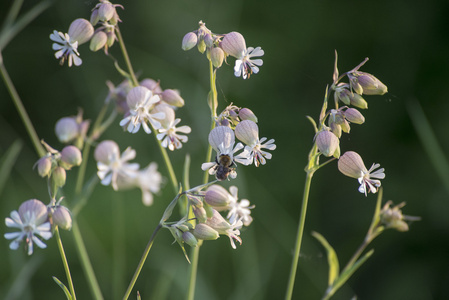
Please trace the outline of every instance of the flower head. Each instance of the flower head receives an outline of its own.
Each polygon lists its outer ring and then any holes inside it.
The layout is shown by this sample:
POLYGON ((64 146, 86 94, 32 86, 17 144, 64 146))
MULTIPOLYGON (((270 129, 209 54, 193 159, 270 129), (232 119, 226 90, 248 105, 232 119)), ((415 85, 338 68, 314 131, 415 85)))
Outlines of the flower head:
POLYGON ((131 133, 137 133, 142 125, 145 132, 149 134, 151 130, 147 123, 150 122, 153 128, 158 129, 162 126, 157 119, 161 119, 165 118, 165 114, 161 112, 157 113, 152 113, 152 110, 157 102, 161 101, 159 95, 154 95, 150 90, 142 86, 138 86, 130 90, 127 96, 127 102, 129 109, 127 116, 121 120, 120 125, 127 129, 131 133))
POLYGON ((67 59, 68 63, 68 66, 71 67, 73 62, 77 67, 83 63, 80 57, 79 58, 78 46, 88 41, 92 36, 94 32, 93 26, 87 20, 83 19, 75 19, 71 24, 68 33, 64 33, 54 30, 52 34, 50 35, 50 39, 55 42, 52 46, 52 49, 58 51, 55 53, 55 57, 60 60, 61 66, 67 59))
POLYGON ((243 120, 236 125, 235 132, 237 138, 246 144, 245 149, 243 155, 247 157, 246 159, 237 159, 235 160, 241 163, 247 165, 254 163, 258 167, 261 163, 262 165, 266 164, 266 159, 271 159, 272 154, 261 149, 273 150, 277 149, 274 143, 274 139, 267 140, 265 137, 259 140, 259 132, 258 127, 256 123, 250 120, 243 120))
POLYGON ((369 170, 367 170, 364 164, 362 159, 358 153, 352 151, 348 151, 343 154, 339 159, 338 164, 338 169, 345 175, 353 178, 357 178, 360 184, 359 191, 360 193, 364 193, 366 197, 367 192, 376 193, 381 184, 380 179, 385 179, 384 168, 376 170, 380 165, 378 164, 373 164, 369 170))
POLYGON ((14 250, 18 249, 20 243, 25 239, 26 246, 28 250, 28 255, 33 254, 33 242, 42 249, 46 248, 46 244, 41 241, 37 236, 38 235, 44 239, 47 240, 52 237, 51 229, 51 225, 48 218, 47 206, 40 201, 35 199, 31 199, 21 204, 18 211, 12 211, 10 215, 11 218, 6 218, 5 223, 7 227, 16 228, 20 230, 19 232, 7 233, 3 236, 9 240, 13 240, 10 244, 10 249, 14 250))
POLYGON ((97 147, 94 155, 97 162, 98 171, 97 173, 103 185, 107 185, 111 184, 114 190, 119 190, 118 181, 119 180, 127 181, 133 179, 137 176, 136 172, 139 168, 139 164, 135 163, 128 163, 128 161, 134 159, 136 155, 136 151, 128 147, 120 156, 120 151, 118 146, 114 141, 108 140, 100 143, 97 147))
POLYGON ((234 149, 235 139, 234 131, 230 128, 226 126, 218 126, 212 130, 209 135, 209 142, 212 147, 217 153, 215 162, 203 163, 202 166, 203 171, 209 169, 209 175, 215 175, 218 180, 223 180, 229 177, 234 178, 238 175, 235 170, 235 165, 234 161, 241 162, 247 161, 247 153, 241 153, 234 157, 234 153, 242 149, 243 145, 239 142, 234 149))
POLYGON ((240 56, 236 61, 234 69, 234 76, 238 77, 242 76, 243 79, 249 78, 252 73, 257 74, 259 71, 259 66, 262 66, 264 60, 260 59, 251 59, 254 57, 259 57, 264 55, 264 51, 259 47, 254 48, 250 47, 243 51, 240 56))
POLYGON ((391 228, 402 232, 410 230, 406 221, 416 221, 420 220, 420 217, 403 215, 401 209, 401 208, 405 206, 405 201, 391 208, 392 202, 391 200, 386 202, 386 203, 380 212, 380 220, 382 224, 387 228, 391 228))
POLYGON ((155 109, 155 111, 162 112, 165 114, 165 119, 161 121, 161 127, 162 128, 158 129, 157 139, 162 141, 161 144, 164 148, 167 148, 172 151, 176 149, 182 148, 182 143, 186 143, 188 141, 188 137, 182 134, 178 134, 178 132, 187 134, 191 132, 191 127, 184 125, 185 126, 176 127, 176 125, 180 123, 181 119, 175 119, 175 114, 173 109, 164 103, 163 105, 158 105, 155 109))
POLYGON ((153 201, 153 194, 158 193, 163 180, 161 174, 157 170, 157 163, 152 162, 144 169, 139 171, 136 178, 136 185, 141 189, 142 195, 142 200, 144 205, 148 206, 152 205, 153 201))

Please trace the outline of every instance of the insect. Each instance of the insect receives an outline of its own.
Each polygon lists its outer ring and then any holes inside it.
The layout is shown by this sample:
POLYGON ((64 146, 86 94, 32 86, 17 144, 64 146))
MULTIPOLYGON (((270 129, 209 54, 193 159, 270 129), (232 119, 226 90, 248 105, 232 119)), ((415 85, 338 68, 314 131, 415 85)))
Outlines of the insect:
POLYGON ((233 160, 229 155, 225 154, 221 154, 216 160, 217 166, 215 166, 216 174, 215 173, 216 178, 220 181, 227 179, 230 174, 231 178, 235 177, 235 166, 236 166, 233 160))

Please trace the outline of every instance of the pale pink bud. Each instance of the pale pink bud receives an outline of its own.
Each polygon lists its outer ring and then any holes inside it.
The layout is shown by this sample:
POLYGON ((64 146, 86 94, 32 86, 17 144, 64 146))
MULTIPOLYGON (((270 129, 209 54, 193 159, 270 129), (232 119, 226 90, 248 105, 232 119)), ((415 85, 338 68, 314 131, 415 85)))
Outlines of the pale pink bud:
POLYGON ((161 89, 160 84, 159 82, 149 78, 145 79, 140 82, 140 86, 143 86, 147 88, 155 94, 159 94, 163 92, 162 87, 161 89))
POLYGON ((225 35, 221 43, 221 47, 225 53, 234 57, 239 58, 240 58, 243 52, 246 51, 246 43, 244 38, 240 33, 236 32, 232 32, 225 35))
POLYGON ((338 168, 340 172, 349 177, 356 178, 358 179, 360 177, 365 173, 367 172, 367 170, 361 157, 359 154, 353 151, 346 151, 339 159, 338 164, 338 168))
POLYGON ((180 95, 179 91, 171 89, 165 89, 160 95, 161 99, 168 104, 176 107, 180 107, 184 106, 184 100, 180 95))
POLYGON ((74 117, 64 117, 57 121, 56 125, 55 126, 55 133, 60 142, 65 143, 67 143, 71 141, 77 137, 79 133, 79 127, 74 117))
POLYGON ((210 56, 212 63, 215 68, 217 68, 221 67, 222 64, 224 59, 224 53, 222 49, 217 47, 213 47, 210 52, 210 56))
POLYGON ((366 100, 363 99, 361 95, 354 93, 350 93, 349 98, 351 106, 352 105, 358 108, 362 109, 366 109, 368 108, 368 104, 367 104, 366 100))
POLYGON ((52 161, 50 157, 46 156, 44 157, 42 157, 37 163, 37 167, 39 176, 44 177, 49 176, 51 171, 52 165, 52 161))
POLYGON ((256 116, 250 109, 246 108, 242 108, 241 110, 240 108, 238 115, 242 121, 245 120, 250 120, 256 123, 258 122, 258 120, 256 116))
POLYGON ((359 124, 363 124, 365 120, 364 116, 356 109, 352 108, 348 108, 344 113, 345 118, 350 122, 352 123, 359 124))
POLYGON ((213 45, 214 40, 213 39, 210 33, 206 33, 204 37, 203 38, 205 43, 208 48, 212 47, 213 45))
POLYGON ((52 177, 51 177, 53 184, 57 187, 62 187, 65 185, 66 179, 66 173, 65 169, 59 166, 57 167, 56 167, 52 174, 52 177))
POLYGON ((69 169, 73 166, 78 166, 81 164, 82 160, 82 156, 81 152, 77 147, 73 146, 67 146, 62 149, 61 154, 61 160, 64 164, 63 168, 68 169, 69 169))
POLYGON ((55 225, 62 229, 66 230, 70 230, 72 226, 72 219, 71 215, 69 211, 66 207, 62 206, 57 206, 52 215, 53 223, 55 225))
POLYGON ((206 192, 205 197, 205 202, 216 209, 226 209, 230 202, 229 193, 226 189, 221 186, 217 185, 211 185, 206 192))
POLYGON ((184 37, 182 41, 182 49, 185 51, 187 51, 191 49, 195 46, 197 45, 198 39, 197 34, 196 34, 193 32, 188 32, 184 37))
POLYGON ((372 95, 384 95, 387 91, 387 87, 379 80, 374 76, 368 73, 355 71, 355 72, 347 74, 350 80, 354 90, 359 94, 372 95))
POLYGON ((105 46, 108 39, 108 38, 107 34, 103 31, 97 31, 93 36, 90 42, 90 50, 95 52, 96 51, 103 48, 105 46))
POLYGON ((201 223, 196 225, 194 231, 193 229, 193 234, 196 238, 204 240, 215 240, 219 238, 219 233, 215 230, 209 226, 203 223, 201 223))

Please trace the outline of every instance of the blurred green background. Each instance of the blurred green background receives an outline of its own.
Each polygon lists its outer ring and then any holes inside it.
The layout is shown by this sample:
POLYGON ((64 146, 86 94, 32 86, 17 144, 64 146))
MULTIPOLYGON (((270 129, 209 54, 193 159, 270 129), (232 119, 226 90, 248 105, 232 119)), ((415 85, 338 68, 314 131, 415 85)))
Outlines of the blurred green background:
MULTIPOLYGON (((449 193, 417 134, 407 110, 410 103, 420 103, 444 152, 449 148, 447 113, 449 109, 447 96, 449 61, 449 5, 447 1, 253 1, 133 1, 127 0, 119 14, 123 21, 120 25, 134 68, 144 78, 159 79, 163 88, 178 88, 187 104, 176 114, 193 129, 188 142, 182 149, 170 154, 179 179, 185 154, 192 155, 191 187, 202 182, 201 164, 205 156, 209 123, 207 100, 208 86, 208 61, 194 49, 187 52, 181 51, 181 41, 185 33, 196 29, 200 19, 215 33, 238 31, 244 35, 248 46, 260 46, 266 51, 260 73, 245 81, 232 75, 233 59, 218 72, 219 110, 231 103, 252 109, 258 117, 261 137, 275 138, 277 147, 266 166, 238 167, 238 178, 224 184, 239 186, 239 198, 248 198, 256 207, 252 213, 255 221, 241 235, 244 243, 233 251, 226 236, 203 244, 200 254, 196 299, 280 299, 284 297, 298 222, 305 175, 304 170, 314 133, 305 116, 318 117, 326 85, 331 83, 335 49, 339 54, 339 71, 345 73, 367 57, 371 58, 361 70, 375 75, 389 87, 385 96, 366 96, 370 108, 364 112, 366 122, 363 126, 353 125, 350 135, 344 134, 341 139, 341 151, 354 150, 361 154, 367 166, 378 161, 386 170, 383 200, 407 201, 404 214, 422 216, 422 221, 413 223, 409 232, 388 231, 373 242, 374 254, 334 298, 349 299, 355 295, 360 299, 446 299, 449 279, 449 193)), ((21 32, 3 51, 4 62, 40 137, 56 148, 63 148, 54 135, 54 125, 59 118, 75 114, 80 106, 86 118, 94 120, 107 94, 106 80, 121 81, 110 60, 102 52, 92 53, 85 44, 79 48, 83 62, 81 67, 60 66, 54 56, 49 35, 54 29, 65 32, 73 19, 89 17, 95 1, 59 0, 21 32)), ((114 193, 111 187, 98 186, 79 216, 78 221, 105 299, 121 299, 147 242, 163 211, 173 196, 169 180, 151 207, 143 207, 139 190, 114 193)), ((313 179, 300 264, 293 299, 320 299, 327 284, 327 263, 324 250, 309 232, 318 230, 333 245, 343 266, 363 239, 371 220, 376 196, 365 197, 357 192, 358 182, 338 173, 335 162, 317 172, 313 179)), ((0 154, 4 154, 13 142, 20 141, 23 147, 0 194, 0 217, 5 218, 25 200, 35 198, 48 202, 47 183, 31 168, 38 159, 3 82, 0 86, 0 154)), ((22 251, 9 251, 9 242, 0 238, 0 298, 4 298, 11 288, 19 290, 19 299, 63 299, 63 293, 50 277, 55 276, 66 282, 55 239, 47 241, 47 250, 37 249, 30 258, 22 251)), ((136 286, 145 299, 182 299, 187 289, 188 264, 168 231, 160 231, 136 286)), ((137 161, 143 166, 157 160, 162 175, 168 176, 153 138, 142 132, 133 135, 121 130, 118 120, 101 138, 117 140, 122 151, 129 145, 137 151, 137 161)), ((78 299, 92 299, 69 232, 62 233, 78 299)), ((69 173, 65 193, 69 205, 77 169, 69 173)), ((0 22, 4 19, 11 0, 0 3, 0 22)), ((22 13, 38 2, 25 1, 22 13)), ((121 59, 119 49, 115 44, 110 53, 121 59)), ((86 176, 96 175, 92 160, 86 176)), ((1 234, 10 230, 2 225, 1 234)))

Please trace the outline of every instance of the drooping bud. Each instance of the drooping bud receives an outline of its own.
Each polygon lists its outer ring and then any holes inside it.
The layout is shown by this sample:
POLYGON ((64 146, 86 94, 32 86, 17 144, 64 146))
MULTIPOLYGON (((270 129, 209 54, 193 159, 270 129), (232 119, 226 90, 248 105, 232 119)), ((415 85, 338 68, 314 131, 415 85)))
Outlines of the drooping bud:
POLYGON ((182 49, 185 51, 187 51, 191 49, 195 46, 196 46, 198 42, 198 38, 196 33, 192 32, 188 32, 183 38, 182 43, 182 49))
POLYGON ((217 210, 226 209, 228 206, 231 200, 229 197, 230 195, 228 191, 224 188, 222 186, 216 185, 211 185, 206 192, 205 197, 205 202, 217 210))
POLYGON ((207 218, 207 213, 204 207, 200 206, 202 207, 196 206, 192 206, 192 209, 194 214, 198 221, 198 222, 202 223, 206 222, 207 218))
POLYGON ((356 71, 351 73, 348 73, 348 77, 354 90, 359 94, 372 95, 384 95, 387 91, 387 87, 378 79, 374 76, 368 73, 356 71))
POLYGON ((97 31, 93 36, 90 42, 90 50, 95 52, 101 49, 106 45, 108 38, 107 34, 103 31, 97 31))
POLYGON ((68 170, 72 167, 74 166, 78 166, 81 164, 82 160, 82 156, 81 152, 77 147, 73 146, 70 145, 63 148, 61 152, 61 166, 68 170))
POLYGON ((51 171, 52 165, 52 161, 50 157, 47 156, 41 157, 37 163, 37 167, 39 176, 44 177, 45 177, 49 176, 51 171))
POLYGON ((352 105, 358 108, 362 109, 366 109, 368 108, 368 104, 367 104, 366 100, 363 99, 361 95, 354 93, 350 93, 349 98, 351 106, 352 105))
POLYGON ((356 109, 352 108, 347 108, 349 109, 345 110, 344 115, 347 120, 352 123, 359 124, 363 124, 365 121, 365 119, 363 115, 356 109))
POLYGON ((109 21, 114 15, 115 11, 115 7, 108 1, 103 1, 98 8, 98 12, 99 20, 105 22, 109 21))
POLYGON ((215 47, 211 49, 210 54, 211 61, 214 67, 217 68, 221 67, 222 64, 224 59, 224 53, 222 49, 217 47, 215 47))
POLYGON ((183 98, 180 95, 179 91, 171 89, 165 89, 160 95, 161 99, 168 104, 176 107, 180 107, 184 106, 185 103, 183 98))
POLYGON ((250 109, 246 108, 241 108, 243 109, 240 109, 238 114, 239 118, 243 121, 244 120, 250 120, 256 123, 258 122, 258 120, 256 116, 250 109))
POLYGON ((203 38, 204 41, 207 47, 210 48, 214 45, 213 44, 214 41, 210 33, 206 33, 203 38))
POLYGON ((338 155, 339 151, 337 152, 338 147, 339 149, 339 140, 335 134, 329 131, 325 130, 320 132, 319 132, 316 137, 316 143, 318 148, 322 154, 328 157, 338 155))
POLYGON ((214 229, 207 225, 203 223, 201 223, 196 225, 194 231, 193 229, 193 234, 197 239, 208 240, 215 240, 219 238, 219 233, 214 229))
POLYGON ((62 187, 65 185, 66 179, 66 173, 65 169, 59 166, 57 167, 56 167, 52 174, 52 177, 51 177, 53 184, 57 187, 62 187))
POLYGON ((71 141, 77 137, 79 133, 79 127, 74 117, 64 117, 60 119, 56 122, 55 129, 55 133, 60 142, 65 143, 67 143, 71 141))
POLYGON ((221 47, 225 53, 234 57, 239 58, 240 58, 243 52, 246 51, 246 43, 244 38, 240 33, 236 32, 232 32, 225 35, 221 43, 221 47))
POLYGON ((380 213, 380 221, 386 228, 390 228, 395 229, 399 231, 404 232, 409 230, 409 225, 403 220, 407 218, 410 220, 419 220, 419 217, 415 217, 403 216, 401 209, 405 205, 405 201, 391 208, 392 201, 387 201, 387 202, 382 209, 380 213))
POLYGON ((94 29, 91 23, 84 19, 80 18, 73 21, 70 26, 68 32, 71 41, 78 41, 78 46, 90 40, 94 32, 94 29))
POLYGON ((192 247, 196 247, 198 242, 194 235, 189 231, 185 231, 184 233, 183 231, 182 237, 183 241, 188 244, 188 245, 192 247))
POLYGON ((72 219, 71 214, 67 208, 63 206, 57 206, 52 215, 53 223, 55 225, 62 229, 66 230, 70 230, 72 226, 72 219))

